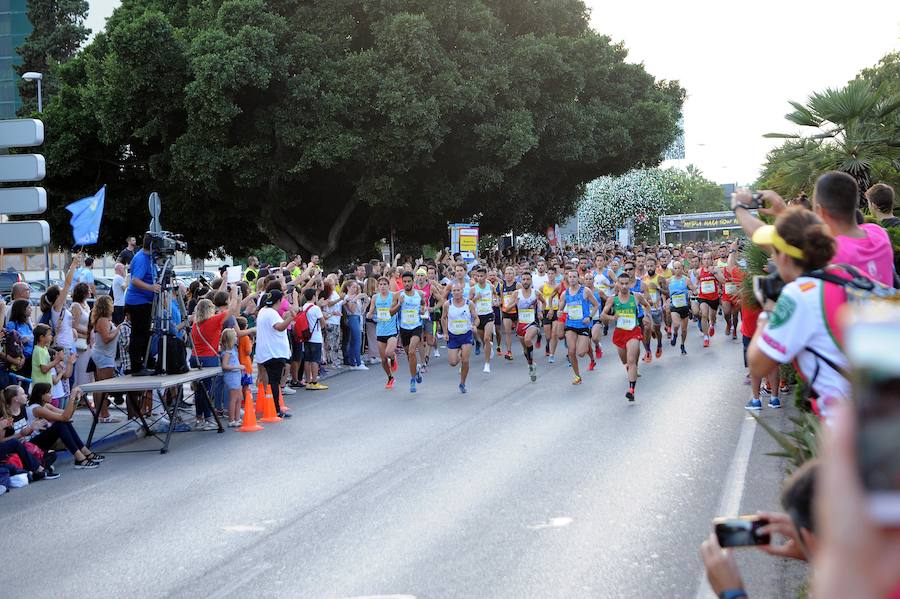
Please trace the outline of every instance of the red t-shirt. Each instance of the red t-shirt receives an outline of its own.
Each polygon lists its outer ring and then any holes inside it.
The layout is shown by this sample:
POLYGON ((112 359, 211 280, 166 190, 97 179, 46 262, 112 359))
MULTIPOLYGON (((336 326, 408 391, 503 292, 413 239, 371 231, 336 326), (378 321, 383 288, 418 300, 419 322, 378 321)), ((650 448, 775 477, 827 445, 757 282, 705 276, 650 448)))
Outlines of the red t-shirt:
POLYGON ((757 319, 762 309, 762 308, 758 306, 754 307, 749 305, 749 302, 743 302, 741 305, 741 335, 751 338, 755 333, 757 326, 757 319))
POLYGON ((218 349, 224 321, 229 315, 228 311, 213 316, 199 324, 195 323, 192 329, 191 336, 194 347, 194 355, 201 357, 213 357, 218 356, 218 349))

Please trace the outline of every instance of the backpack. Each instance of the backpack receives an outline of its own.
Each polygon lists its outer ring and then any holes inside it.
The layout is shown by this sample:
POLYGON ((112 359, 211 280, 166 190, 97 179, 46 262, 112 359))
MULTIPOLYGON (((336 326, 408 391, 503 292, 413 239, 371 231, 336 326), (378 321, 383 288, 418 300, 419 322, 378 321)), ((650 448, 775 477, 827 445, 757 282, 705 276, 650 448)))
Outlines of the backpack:
POLYGON ((307 316, 308 311, 314 306, 311 303, 308 307, 300 311, 294 319, 294 337, 299 342, 306 342, 310 340, 314 327, 318 325, 318 321, 311 328, 307 316))
POLYGON ((10 358, 20 358, 24 356, 24 347, 21 336, 17 330, 12 329, 7 329, 4 344, 4 353, 10 358))

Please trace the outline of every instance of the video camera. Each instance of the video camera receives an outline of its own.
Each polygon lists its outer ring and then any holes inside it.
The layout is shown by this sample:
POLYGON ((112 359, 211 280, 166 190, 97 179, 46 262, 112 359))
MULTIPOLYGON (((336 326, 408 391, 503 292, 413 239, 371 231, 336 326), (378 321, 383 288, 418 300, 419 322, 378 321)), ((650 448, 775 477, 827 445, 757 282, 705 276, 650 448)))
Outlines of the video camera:
POLYGON ((157 261, 174 256, 176 251, 186 252, 189 249, 187 243, 183 241, 183 235, 165 231, 154 232, 149 230, 146 234, 149 238, 151 242, 151 251, 153 258, 157 261))

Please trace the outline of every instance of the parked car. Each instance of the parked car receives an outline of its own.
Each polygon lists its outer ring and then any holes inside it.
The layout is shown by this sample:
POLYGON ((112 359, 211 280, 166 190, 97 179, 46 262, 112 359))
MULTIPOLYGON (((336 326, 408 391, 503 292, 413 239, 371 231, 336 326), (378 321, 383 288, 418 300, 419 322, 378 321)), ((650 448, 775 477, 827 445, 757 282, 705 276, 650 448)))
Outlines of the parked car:
POLYGON ((94 282, 97 295, 112 295, 112 279, 104 277, 95 277, 94 282))
POLYGON ((218 276, 212 272, 204 271, 176 271, 174 274, 177 281, 187 286, 193 281, 203 277, 208 283, 218 276))
POLYGON ((0 272, 0 295, 7 297, 11 295, 12 288, 15 283, 24 281, 24 278, 21 273, 14 271, 8 271, 6 272, 0 272))

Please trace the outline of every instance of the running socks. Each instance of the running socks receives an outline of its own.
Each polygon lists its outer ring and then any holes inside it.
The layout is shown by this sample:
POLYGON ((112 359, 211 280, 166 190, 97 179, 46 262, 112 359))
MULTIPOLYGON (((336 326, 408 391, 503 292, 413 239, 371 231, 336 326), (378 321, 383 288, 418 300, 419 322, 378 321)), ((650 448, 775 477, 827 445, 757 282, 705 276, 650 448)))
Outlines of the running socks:
POLYGON ((530 366, 533 362, 533 347, 531 346, 526 346, 524 352, 527 362, 530 366))

